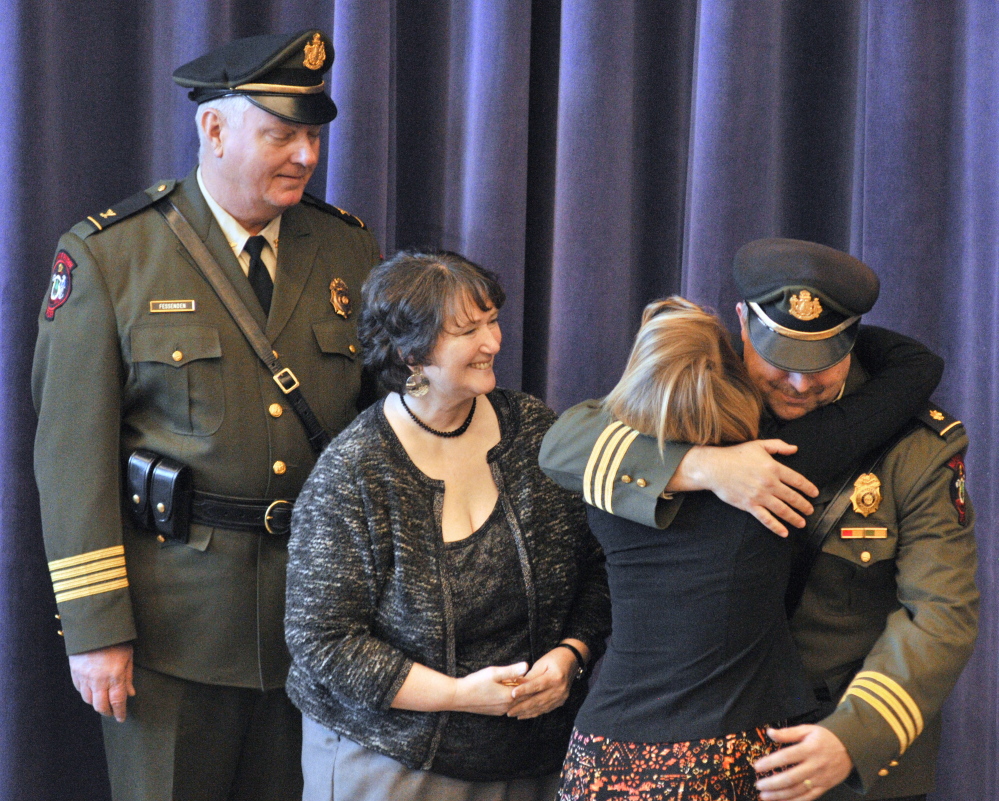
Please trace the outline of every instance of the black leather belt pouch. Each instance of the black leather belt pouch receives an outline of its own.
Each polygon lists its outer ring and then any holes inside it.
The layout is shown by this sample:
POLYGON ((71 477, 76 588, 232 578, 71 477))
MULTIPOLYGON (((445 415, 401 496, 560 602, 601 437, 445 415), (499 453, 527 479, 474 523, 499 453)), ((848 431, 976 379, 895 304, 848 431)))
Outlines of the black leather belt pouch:
POLYGON ((148 530, 153 529, 149 492, 153 468, 160 459, 159 455, 147 450, 135 450, 128 459, 126 472, 129 506, 135 523, 141 528, 148 530))
POLYGON ((146 530, 153 530, 166 540, 183 543, 188 543, 191 514, 192 474, 190 467, 174 460, 146 450, 136 450, 129 458, 127 468, 127 479, 132 515, 138 526, 146 530))
POLYGON ((192 473, 190 467, 167 457, 163 457, 157 462, 152 471, 149 497, 155 530, 167 540, 183 543, 188 543, 191 513, 192 473))

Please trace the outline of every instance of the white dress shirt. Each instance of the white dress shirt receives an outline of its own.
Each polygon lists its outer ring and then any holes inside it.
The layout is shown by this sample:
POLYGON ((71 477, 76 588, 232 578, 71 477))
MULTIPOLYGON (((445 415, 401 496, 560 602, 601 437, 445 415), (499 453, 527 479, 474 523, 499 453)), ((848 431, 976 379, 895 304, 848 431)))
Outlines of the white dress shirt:
MULTIPOLYGON (((200 166, 196 174, 199 187, 208 205, 241 266, 244 274, 248 275, 250 260, 250 256, 244 249, 246 241, 251 235, 243 226, 215 201, 207 189, 202 179, 200 166)), ((268 223, 260 233, 266 240, 268 247, 263 248, 261 258, 272 279, 276 284, 277 253, 281 214, 268 223)))

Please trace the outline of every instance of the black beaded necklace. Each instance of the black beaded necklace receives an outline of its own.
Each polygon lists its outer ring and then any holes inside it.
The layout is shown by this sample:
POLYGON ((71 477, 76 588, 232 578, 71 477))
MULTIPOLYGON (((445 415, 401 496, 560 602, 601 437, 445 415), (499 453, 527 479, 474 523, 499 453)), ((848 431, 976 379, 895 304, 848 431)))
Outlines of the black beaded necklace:
POLYGON ((475 412, 477 399, 473 397, 471 408, 467 417, 460 427, 454 430, 445 432, 433 428, 426 424, 418 418, 408 406, 402 393, 399 396, 403 406, 411 418, 419 427, 428 432, 439 437, 446 438, 452 438, 457 437, 464 433, 469 427, 475 412))

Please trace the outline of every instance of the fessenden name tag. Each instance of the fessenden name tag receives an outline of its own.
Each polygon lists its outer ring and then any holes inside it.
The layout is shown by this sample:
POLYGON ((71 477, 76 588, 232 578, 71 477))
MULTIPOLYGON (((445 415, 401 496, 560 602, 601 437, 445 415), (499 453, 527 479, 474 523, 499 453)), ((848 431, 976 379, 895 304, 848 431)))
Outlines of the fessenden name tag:
POLYGON ((156 313, 181 312, 194 312, 196 307, 195 301, 193 300, 156 300, 150 301, 150 313, 156 313))

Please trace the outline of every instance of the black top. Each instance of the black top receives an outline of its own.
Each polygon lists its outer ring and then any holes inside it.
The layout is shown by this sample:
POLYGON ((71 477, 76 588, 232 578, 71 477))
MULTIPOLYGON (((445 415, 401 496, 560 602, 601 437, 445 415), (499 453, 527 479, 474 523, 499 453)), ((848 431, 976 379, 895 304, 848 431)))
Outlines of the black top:
POLYGON ((804 714, 815 706, 784 616, 783 600, 791 559, 790 542, 772 534, 750 516, 718 500, 711 492, 690 493, 668 530, 649 527, 589 507, 589 525, 605 551, 612 602, 612 637, 597 680, 575 723, 578 730, 630 742, 672 742, 715 737, 804 714))
MULTIPOLYGON (((531 661, 528 600, 513 534, 498 502, 491 515, 479 529, 466 539, 445 543, 443 571, 455 615, 456 677, 465 676, 489 666, 531 661)), ((529 736, 533 721, 466 713, 451 712, 444 727, 432 770, 445 774, 487 775, 493 771, 496 753, 507 752, 511 761, 530 762, 530 751, 534 746, 529 736), (468 743, 480 743, 479 747, 470 751, 468 743)))
MULTIPOLYGON (((778 538, 749 515, 723 503, 710 492, 689 493, 669 529, 652 528, 588 507, 589 524, 605 552, 612 603, 612 636, 599 676, 575 722, 578 731, 630 742, 670 742, 716 737, 778 722, 816 707, 791 637, 784 610, 784 594, 792 562, 795 532, 787 539, 778 538)), ((792 466, 820 486, 892 431, 875 431, 871 413, 881 402, 875 393, 860 403, 844 404, 837 414, 823 409, 823 426, 806 417, 783 425, 769 419, 761 436, 779 437, 799 447, 792 466)), ((925 390, 923 374, 901 379, 915 395, 925 390)), ((884 349, 905 339, 879 331, 875 342, 884 349)), ((846 387, 864 378, 855 361, 846 387)), ((889 389, 895 395, 907 389, 896 384, 889 389)), ((896 428, 904 424, 906 416, 900 414, 896 428)))

